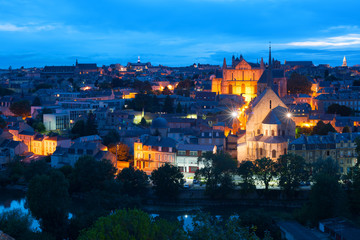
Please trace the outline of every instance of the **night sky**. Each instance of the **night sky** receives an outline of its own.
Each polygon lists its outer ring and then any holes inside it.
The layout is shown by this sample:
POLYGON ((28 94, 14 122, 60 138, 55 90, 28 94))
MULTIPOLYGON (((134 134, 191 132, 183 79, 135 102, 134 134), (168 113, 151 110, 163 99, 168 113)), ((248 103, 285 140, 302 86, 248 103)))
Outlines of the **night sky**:
POLYGON ((333 66, 341 66, 343 56, 347 55, 348 65, 360 64, 360 1, 356 0, 186 0, 131 0, 126 1, 114 0, 95 1, 73 0, 52 1, 46 0, 0 0, 0 68, 17 67, 23 66, 28 67, 50 65, 73 65, 76 59, 81 63, 95 62, 100 66, 104 64, 117 63, 125 65, 129 62, 136 62, 139 55, 142 62, 150 62, 154 65, 183 66, 201 62, 221 65, 224 57, 230 62, 232 54, 243 55, 246 60, 255 62, 262 57, 267 60, 269 41, 272 43, 273 57, 281 61, 288 60, 311 60, 316 64, 327 63, 333 66))

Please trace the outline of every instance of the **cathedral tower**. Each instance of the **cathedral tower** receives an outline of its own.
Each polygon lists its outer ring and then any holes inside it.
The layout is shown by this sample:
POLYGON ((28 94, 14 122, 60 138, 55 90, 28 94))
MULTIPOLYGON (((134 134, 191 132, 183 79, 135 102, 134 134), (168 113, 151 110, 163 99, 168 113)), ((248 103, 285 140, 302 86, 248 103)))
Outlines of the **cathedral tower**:
POLYGON ((342 65, 343 67, 347 67, 347 61, 345 55, 343 59, 343 64, 342 65))

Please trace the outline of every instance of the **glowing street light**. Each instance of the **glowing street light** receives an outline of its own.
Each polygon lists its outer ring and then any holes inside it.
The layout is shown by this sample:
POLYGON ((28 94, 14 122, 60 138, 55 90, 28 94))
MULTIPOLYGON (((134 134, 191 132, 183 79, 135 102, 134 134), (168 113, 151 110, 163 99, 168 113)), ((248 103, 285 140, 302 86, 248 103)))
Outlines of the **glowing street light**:
POLYGON ((231 113, 231 115, 234 119, 235 118, 238 116, 238 113, 234 111, 234 112, 231 113))
POLYGON ((285 115, 289 118, 293 117, 291 116, 293 115, 289 112, 285 115))

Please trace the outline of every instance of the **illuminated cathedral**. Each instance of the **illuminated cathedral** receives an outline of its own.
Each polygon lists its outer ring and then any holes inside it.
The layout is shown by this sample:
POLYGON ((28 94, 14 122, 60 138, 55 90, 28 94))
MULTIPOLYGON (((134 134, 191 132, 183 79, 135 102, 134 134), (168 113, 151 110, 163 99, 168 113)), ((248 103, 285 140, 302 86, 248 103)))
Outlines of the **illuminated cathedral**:
POLYGON ((217 75, 212 81, 212 92, 215 92, 219 94, 234 94, 243 96, 246 102, 249 102, 266 89, 266 80, 270 74, 273 79, 274 84, 273 88, 276 93, 281 97, 285 96, 287 92, 286 78, 284 72, 284 70, 280 69, 281 65, 280 62, 271 59, 271 46, 269 49, 269 56, 268 69, 271 65, 273 68, 267 70, 262 57, 260 63, 252 63, 245 60, 241 54, 239 58, 232 57, 232 62, 230 66, 227 65, 225 57, 224 59, 221 76, 217 75))

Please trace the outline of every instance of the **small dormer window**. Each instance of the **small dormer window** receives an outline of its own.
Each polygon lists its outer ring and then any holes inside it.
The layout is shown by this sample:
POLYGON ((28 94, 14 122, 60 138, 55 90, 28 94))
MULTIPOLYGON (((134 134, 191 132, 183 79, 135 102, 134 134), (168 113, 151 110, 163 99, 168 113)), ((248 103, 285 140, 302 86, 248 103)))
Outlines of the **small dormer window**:
POLYGON ((203 138, 204 137, 204 133, 202 133, 203 138))
POLYGON ((269 107, 271 110, 272 106, 272 101, 270 99, 269 103, 269 107))
POLYGON ((212 135, 212 133, 209 133, 210 138, 212 135))
POLYGON ((162 151, 162 147, 160 146, 159 145, 158 151, 162 151))
POLYGON ((169 152, 172 152, 172 147, 169 147, 169 152))
POLYGON ((216 134, 217 138, 219 135, 218 131, 216 134))

